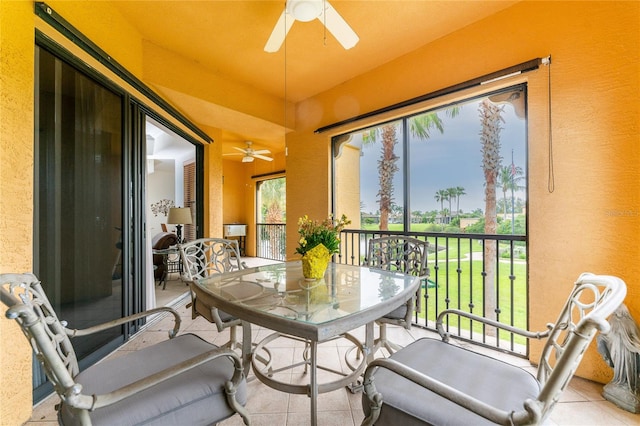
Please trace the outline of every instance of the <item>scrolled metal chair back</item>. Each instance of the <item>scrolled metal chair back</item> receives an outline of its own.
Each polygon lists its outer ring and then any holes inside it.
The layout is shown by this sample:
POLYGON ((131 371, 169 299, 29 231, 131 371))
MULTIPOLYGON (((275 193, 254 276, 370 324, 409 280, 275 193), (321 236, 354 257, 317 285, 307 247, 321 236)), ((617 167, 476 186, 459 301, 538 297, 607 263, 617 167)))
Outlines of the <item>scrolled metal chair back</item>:
POLYGON ((214 238, 204 238, 195 240, 180 246, 185 271, 188 276, 189 281, 208 277, 212 275, 243 269, 240 257, 238 242, 234 240, 214 238))
POLYGON ((622 303, 626 294, 626 287, 623 281, 616 277, 584 273, 578 279, 556 322, 546 326, 549 330, 547 339, 540 358, 537 377, 543 387, 538 399, 545 404, 541 409, 543 413, 548 412, 558 400, 560 395, 567 386, 588 346, 593 339, 597 331, 605 333, 609 331, 610 325, 607 319, 622 303))
POLYGON ((367 257, 367 265, 374 268, 394 271, 398 271, 416 276, 424 276, 428 275, 427 263, 428 249, 428 242, 409 237, 394 236, 390 237, 373 238, 369 242, 369 247, 367 257))
POLYGON ((79 371, 76 355, 69 338, 70 332, 58 318, 45 293, 42 288, 41 283, 34 274, 0 274, 0 292, 3 303, 9 308, 6 313, 7 318, 16 320, 22 331, 30 342, 36 357, 43 367, 44 371, 59 395, 65 395, 69 389, 77 385, 73 378, 79 371))

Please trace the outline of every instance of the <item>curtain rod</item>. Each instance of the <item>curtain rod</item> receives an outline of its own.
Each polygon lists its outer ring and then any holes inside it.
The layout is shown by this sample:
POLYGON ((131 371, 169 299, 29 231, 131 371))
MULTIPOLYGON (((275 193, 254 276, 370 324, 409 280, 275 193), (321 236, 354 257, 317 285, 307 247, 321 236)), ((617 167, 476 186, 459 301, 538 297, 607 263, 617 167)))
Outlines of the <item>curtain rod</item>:
POLYGON ((338 127, 398 109, 413 105, 445 95, 495 81, 515 75, 538 69, 541 64, 547 64, 551 57, 533 59, 471 80, 441 89, 435 91, 427 94, 416 97, 382 108, 353 117, 316 129, 314 133, 319 134, 338 127))
POLYGON ((35 14, 53 27, 75 44, 99 62, 170 114, 206 142, 213 142, 212 138, 190 121, 176 109, 152 90, 125 68, 89 39, 82 33, 44 2, 35 2, 34 6, 35 10, 35 14))
POLYGON ((286 172, 286 170, 282 170, 278 171, 250 176, 252 177, 251 178, 251 179, 255 179, 265 177, 280 175, 284 175, 286 172))

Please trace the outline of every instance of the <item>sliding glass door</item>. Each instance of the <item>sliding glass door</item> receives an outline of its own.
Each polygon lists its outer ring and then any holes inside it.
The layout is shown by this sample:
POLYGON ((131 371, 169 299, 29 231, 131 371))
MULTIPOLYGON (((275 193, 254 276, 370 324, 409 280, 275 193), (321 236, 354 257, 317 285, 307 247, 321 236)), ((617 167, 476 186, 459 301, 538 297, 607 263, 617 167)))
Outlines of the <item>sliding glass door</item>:
MULTIPOLYGON (((83 328, 114 319, 135 309, 133 297, 125 296, 124 288, 131 294, 131 264, 127 263, 137 248, 123 243, 133 240, 138 224, 123 222, 127 196, 123 190, 124 177, 130 173, 126 166, 126 140, 123 128, 126 106, 124 96, 109 89, 99 82, 84 74, 43 48, 36 47, 36 98, 34 258, 34 269, 61 319, 67 321, 72 328, 83 328)), ((123 342, 127 329, 117 327, 93 336, 74 339, 74 346, 81 364, 85 365, 123 342)), ((34 381, 36 398, 45 379, 36 373, 34 381)))
MULTIPOLYGON (((147 142, 149 120, 177 135, 190 147, 189 174, 188 198, 183 201, 193 209, 194 226, 190 234, 193 239, 202 234, 202 211, 204 150, 202 144, 177 128, 151 108, 104 76, 46 37, 36 31, 35 86, 34 199, 34 269, 61 320, 68 321, 69 327, 81 329, 144 310, 155 302, 152 263, 147 245, 147 170, 149 162, 147 142)), ((75 338, 73 342, 81 370, 94 363, 121 345, 145 323, 143 319, 88 337, 75 338)), ((35 360, 34 365, 34 403, 52 391, 35 360)))

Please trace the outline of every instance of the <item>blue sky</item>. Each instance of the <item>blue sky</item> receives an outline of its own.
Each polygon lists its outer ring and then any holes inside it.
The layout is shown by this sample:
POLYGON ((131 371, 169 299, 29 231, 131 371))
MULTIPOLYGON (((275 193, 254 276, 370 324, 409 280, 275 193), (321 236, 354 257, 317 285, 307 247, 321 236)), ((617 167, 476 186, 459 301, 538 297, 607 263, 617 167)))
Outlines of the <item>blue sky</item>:
MULTIPOLYGON (((482 158, 480 140, 480 121, 478 108, 479 100, 463 105, 458 115, 452 119, 443 113, 438 113, 444 124, 444 134, 434 131, 428 140, 419 140, 411 144, 410 152, 411 194, 411 210, 427 211, 440 209, 440 203, 433 198, 438 190, 453 187, 464 187, 466 194, 460 198, 460 209, 467 213, 477 208, 484 210, 484 175, 482 169, 482 158)), ((526 122, 516 116, 513 107, 509 104, 503 104, 503 116, 505 120, 501 134, 501 153, 503 165, 510 165, 513 151, 513 162, 526 172, 526 154, 525 150, 526 122)), ((380 145, 365 146, 361 160, 361 199, 365 212, 376 212, 378 208, 377 198, 378 182, 377 161, 380 156, 380 145)), ((397 204, 402 204, 401 174, 397 172, 395 185, 394 200, 397 204)), ((525 191, 521 191, 515 195, 525 200, 525 191)), ((401 147, 399 143, 396 147, 396 155, 400 154, 401 147)), ((502 193, 497 191, 498 200, 502 199, 502 193)), ((400 170, 404 166, 399 162, 400 170)))

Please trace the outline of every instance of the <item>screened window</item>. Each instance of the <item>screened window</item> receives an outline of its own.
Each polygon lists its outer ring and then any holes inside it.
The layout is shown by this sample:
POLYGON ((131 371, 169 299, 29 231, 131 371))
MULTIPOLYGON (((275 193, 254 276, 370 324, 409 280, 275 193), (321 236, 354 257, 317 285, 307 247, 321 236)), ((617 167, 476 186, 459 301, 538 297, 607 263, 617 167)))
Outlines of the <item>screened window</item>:
POLYGON ((335 203, 336 212, 359 220, 359 229, 376 230, 429 232, 458 232, 524 234, 526 217, 526 126, 525 107, 526 87, 523 85, 467 99, 441 108, 433 109, 356 131, 334 139, 335 162, 334 167, 335 203), (488 215, 496 220, 485 220, 488 215))
POLYGON ((256 186, 257 190, 256 194, 257 200, 257 256, 270 259, 286 261, 286 177, 283 176, 259 181, 256 186))

